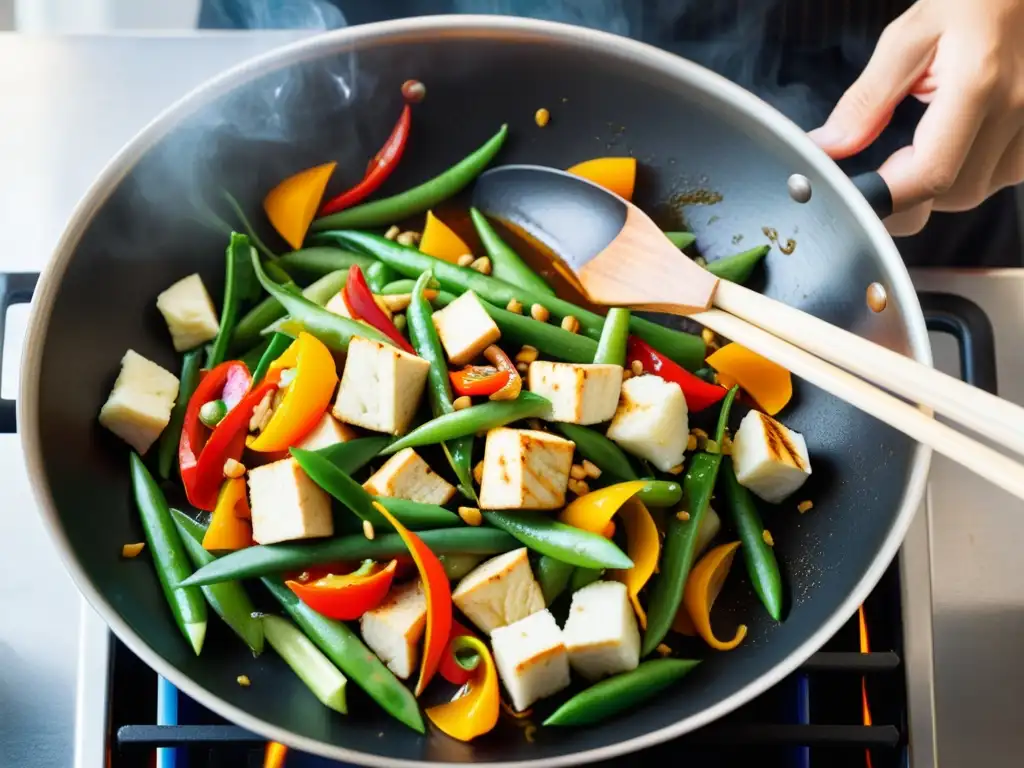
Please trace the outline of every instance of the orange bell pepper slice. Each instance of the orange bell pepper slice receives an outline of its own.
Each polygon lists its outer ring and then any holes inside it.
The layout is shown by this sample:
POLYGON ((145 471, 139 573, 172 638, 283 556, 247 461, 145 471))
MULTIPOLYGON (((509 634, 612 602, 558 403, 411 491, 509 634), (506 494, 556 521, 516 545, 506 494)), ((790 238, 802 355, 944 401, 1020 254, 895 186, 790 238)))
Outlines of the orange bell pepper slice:
POLYGON ((415 690, 416 697, 420 696, 437 671, 449 640, 452 623, 452 602, 450 584, 439 559, 419 537, 403 526, 380 502, 374 501, 373 506, 392 526, 407 546, 421 577, 426 597, 426 627, 420 674, 415 690))
POLYGON ((286 585, 304 603, 315 611, 332 619, 346 621, 358 619, 366 612, 375 608, 384 600, 391 586, 398 564, 397 560, 391 560, 386 566, 368 561, 356 571, 343 575, 327 574, 315 580, 306 582, 291 580, 286 581, 286 585))
POLYGON ((288 749, 285 745, 277 742, 268 742, 266 746, 263 765, 263 768, 282 768, 284 767, 288 749))
POLYGON ((245 478, 226 479, 223 485, 202 542, 203 548, 209 551, 234 551, 248 547, 253 545, 251 525, 248 520, 249 514, 245 478))
POLYGON ((705 360, 718 374, 719 383, 727 389, 737 384, 752 397, 763 411, 774 416, 790 401, 793 393, 791 373, 781 366, 736 343, 729 343, 722 347, 705 360))
POLYGON ((660 555, 661 545, 658 529, 649 511, 639 499, 632 497, 627 500, 619 510, 619 515, 625 527, 628 557, 635 563, 629 570, 612 570, 609 577, 625 584, 629 598, 632 604, 641 628, 646 630, 646 613, 639 600, 639 593, 654 574, 660 555))
POLYGON ((335 161, 305 170, 286 179, 280 183, 267 194, 263 202, 264 209, 273 227, 290 246, 296 250, 300 248, 319 206, 328 182, 336 166, 335 161))
POLYGON ((470 635, 463 635, 453 641, 451 654, 461 650, 471 650, 477 654, 477 661, 470 681, 458 692, 452 701, 426 709, 426 715, 439 729, 452 738, 466 742, 491 731, 497 724, 500 713, 500 698, 496 668, 490 652, 482 641, 470 635))
POLYGON ((466 254, 471 254, 471 250, 461 238, 449 227, 429 210, 426 216, 426 220, 419 247, 421 252, 450 263, 456 263, 460 257, 466 254))
POLYGON ((568 172, 587 179, 605 188, 626 200, 631 200, 634 192, 637 165, 635 157, 604 157, 594 159, 577 164, 569 168, 568 172))
POLYGON ((693 568, 688 578, 684 589, 683 602, 697 632, 708 645, 717 650, 723 651, 732 650, 740 644, 747 634, 747 625, 740 625, 732 639, 728 641, 719 640, 715 635, 710 624, 710 614, 714 603, 720 592, 731 567, 735 554, 741 543, 737 541, 718 546, 709 551, 693 568))
POLYGON ((338 381, 335 361, 329 349, 320 341, 306 332, 300 332, 298 337, 279 358, 270 364, 269 373, 295 367, 295 376, 285 389, 283 398, 263 432, 247 444, 250 449, 257 452, 270 452, 286 450, 297 442, 316 425, 328 407, 338 381))
POLYGON ((438 672, 444 680, 455 685, 463 685, 470 680, 473 671, 462 666, 456 659, 454 655, 458 638, 464 636, 475 636, 472 631, 457 620, 453 619, 447 648, 439 666, 438 672))
POLYGON ((619 483, 607 486, 578 497, 563 510, 560 516, 561 522, 587 531, 603 535, 616 512, 630 499, 645 487, 645 481, 638 480, 619 483))

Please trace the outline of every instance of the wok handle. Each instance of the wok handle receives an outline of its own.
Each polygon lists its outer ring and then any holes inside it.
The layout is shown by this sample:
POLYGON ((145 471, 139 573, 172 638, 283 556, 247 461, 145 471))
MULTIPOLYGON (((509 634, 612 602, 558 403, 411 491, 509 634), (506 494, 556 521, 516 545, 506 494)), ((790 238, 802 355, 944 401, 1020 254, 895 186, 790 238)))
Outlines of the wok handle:
POLYGON ((860 174, 850 179, 867 201, 879 218, 884 219, 893 213, 893 201, 891 192, 883 178, 875 171, 860 174))
MULTIPOLYGON (((0 275, 0 374, 2 374, 3 345, 5 340, 6 320, 7 311, 11 306, 30 302, 39 277, 39 273, 8 273, 0 275)), ((10 434, 17 432, 16 415, 16 401, 12 399, 0 399, 0 434, 10 434)))
POLYGON ((950 334, 957 340, 960 352, 961 376, 965 382, 994 395, 998 394, 994 335, 990 320, 982 308, 974 302, 962 296, 945 293, 919 292, 919 299, 928 330, 950 334))

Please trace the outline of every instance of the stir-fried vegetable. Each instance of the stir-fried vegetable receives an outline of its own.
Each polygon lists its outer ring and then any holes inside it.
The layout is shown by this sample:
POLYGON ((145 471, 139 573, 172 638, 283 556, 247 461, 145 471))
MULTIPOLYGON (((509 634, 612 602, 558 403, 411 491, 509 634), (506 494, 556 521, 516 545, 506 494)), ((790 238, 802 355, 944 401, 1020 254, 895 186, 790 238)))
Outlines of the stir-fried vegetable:
MULTIPOLYGON (((286 315, 286 309, 275 297, 269 296, 246 314, 237 324, 231 339, 232 349, 243 349, 257 341, 264 330, 286 315)), ((343 288, 347 279, 347 271, 337 270, 324 275, 301 291, 294 283, 278 283, 281 289, 302 297, 318 305, 322 306, 343 288)), ((269 262, 264 269, 270 266, 269 262)))
POLYGON ((631 336, 629 339, 626 358, 628 366, 638 362, 645 373, 651 373, 678 385, 686 398, 687 407, 690 412, 699 412, 721 401, 728 390, 724 387, 706 382, 663 356, 643 340, 631 336))
POLYGON ((284 618, 264 614, 262 621, 266 640, 326 707, 343 714, 347 714, 346 689, 347 679, 313 643, 309 638, 293 624, 284 618))
POLYGON ((401 334, 391 320, 377 304, 359 266, 354 264, 350 269, 344 291, 347 302, 352 309, 357 318, 364 321, 384 335, 397 347, 411 354, 416 354, 412 347, 401 334))
POLYGON ((517 253, 503 241, 482 213, 471 207, 470 216, 475 229, 491 261, 492 267, 492 275, 496 278, 532 291, 554 295, 554 292, 545 280, 530 269, 517 253))
POLYGON ((738 626, 732 640, 722 641, 716 637, 710 623, 710 615, 713 605, 719 594, 731 567, 735 554, 741 543, 737 541, 718 546, 706 554, 694 567, 687 581, 683 597, 683 603, 697 632, 706 643, 716 650, 723 651, 735 649, 746 636, 747 627, 742 624, 738 626))
POLYGON ((602 157, 579 163, 569 168, 568 172, 587 179, 607 189, 617 195, 627 200, 632 200, 635 184, 637 163, 635 157, 602 157))
POLYGON ((722 279, 741 284, 748 279, 757 265, 770 252, 770 246, 762 245, 749 250, 709 262, 707 266, 708 271, 722 279))
POLYGON ((199 381, 202 353, 200 349, 195 349, 185 353, 183 357, 178 396, 171 414, 171 418, 160 437, 158 447, 158 473, 163 480, 170 479, 171 468, 174 464, 188 404, 199 381))
POLYGON ((277 266, 289 274, 303 275, 316 278, 323 278, 332 273, 340 273, 346 276, 350 267, 355 264, 366 270, 377 261, 372 257, 334 247, 314 246, 282 254, 276 261, 277 266))
POLYGON ((309 582, 288 579, 285 583, 305 604, 322 615, 339 620, 354 620, 379 605, 388 593, 397 568, 397 560, 392 560, 384 567, 368 559, 359 569, 351 573, 339 575, 331 573, 309 582))
POLYGON ((474 653, 473 659, 467 665, 471 675, 467 689, 461 692, 450 702, 432 707, 426 710, 427 717, 445 734, 461 741, 469 741, 492 730, 498 722, 500 711, 500 697, 497 672, 491 654, 482 641, 470 635, 460 635, 454 639, 447 651, 456 664, 463 664, 458 654, 466 650, 474 653))
POLYGON ((218 333, 207 355, 206 368, 213 368, 223 361, 235 328, 238 313, 243 294, 248 290, 246 284, 251 278, 250 258, 257 265, 260 257, 251 246, 248 237, 233 232, 226 253, 226 270, 224 296, 218 333))
POLYGON ((425 224, 419 246, 420 251, 434 257, 454 264, 463 256, 471 253, 469 246, 449 227, 428 209, 426 216, 425 224))
POLYGON ((706 362, 717 371, 719 380, 723 385, 731 387, 737 385, 750 395, 767 414, 774 415, 781 411, 792 397, 793 392, 791 375, 788 370, 752 351, 735 343, 730 343, 722 347, 709 356, 706 362))
POLYGON ((624 583, 641 628, 646 630, 647 622, 646 613, 639 598, 640 593, 656 571, 661 552, 660 534, 650 513, 641 501, 635 496, 626 501, 618 511, 619 516, 624 524, 627 543, 627 554, 634 564, 632 568, 614 571, 610 576, 624 583))
POLYGON ((307 169, 284 180, 268 193, 263 202, 264 209, 270 222, 285 241, 293 248, 300 248, 307 231, 319 206, 328 182, 337 164, 332 162, 307 169))
POLYGON ((593 362, 600 364, 612 364, 622 366, 627 365, 626 352, 629 333, 630 310, 622 308, 611 308, 607 314, 593 362))
POLYGON ((484 513, 484 517, 490 524, 507 532, 531 549, 572 565, 588 568, 630 568, 634 564, 615 544, 603 536, 558 522, 539 514, 520 512, 514 514, 491 511, 484 513))

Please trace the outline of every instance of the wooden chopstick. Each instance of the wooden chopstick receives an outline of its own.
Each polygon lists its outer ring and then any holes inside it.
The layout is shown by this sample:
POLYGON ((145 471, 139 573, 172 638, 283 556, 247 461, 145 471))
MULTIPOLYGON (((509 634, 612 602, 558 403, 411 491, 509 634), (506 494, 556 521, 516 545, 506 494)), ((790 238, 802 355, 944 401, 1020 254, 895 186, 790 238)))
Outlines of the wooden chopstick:
POLYGON ((716 292, 715 306, 805 350, 907 399, 923 405, 996 443, 1020 454, 1024 454, 1024 409, 1014 404, 817 318, 733 283, 721 281, 716 292))
MULTIPOLYGON (((691 316, 697 321, 719 334, 730 339, 775 362, 814 385, 828 392, 967 468, 1019 498, 1024 499, 1024 466, 1000 453, 932 418, 927 414, 865 381, 754 325, 741 318, 721 310, 714 309, 691 316)), ((934 372, 924 366, 919 367, 934 372)))

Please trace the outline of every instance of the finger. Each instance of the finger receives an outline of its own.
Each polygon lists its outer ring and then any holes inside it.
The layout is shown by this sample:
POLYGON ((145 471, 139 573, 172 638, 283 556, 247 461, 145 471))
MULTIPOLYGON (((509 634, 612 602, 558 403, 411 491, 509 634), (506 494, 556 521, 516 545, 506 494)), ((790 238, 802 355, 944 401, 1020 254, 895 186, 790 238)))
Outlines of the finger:
POLYGON ((922 230, 929 220, 932 210, 932 203, 927 201, 902 212, 891 215, 884 220, 885 227, 893 237, 902 237, 916 234, 922 230))
POLYGON ((995 174, 1006 156, 1006 152, 1018 133, 1019 127, 1016 121, 1009 122, 994 109, 983 123, 970 149, 955 183, 949 190, 935 198, 933 207, 935 211, 958 212, 973 209, 999 188, 995 182, 995 174))
POLYGON ((841 159, 855 154, 873 142, 887 125, 896 106, 902 101, 925 72, 930 64, 938 37, 926 20, 912 9, 888 26, 882 34, 869 62, 859 78, 844 94, 823 126, 810 132, 810 136, 833 158, 841 159))

